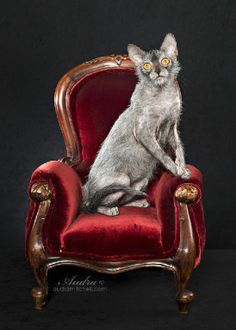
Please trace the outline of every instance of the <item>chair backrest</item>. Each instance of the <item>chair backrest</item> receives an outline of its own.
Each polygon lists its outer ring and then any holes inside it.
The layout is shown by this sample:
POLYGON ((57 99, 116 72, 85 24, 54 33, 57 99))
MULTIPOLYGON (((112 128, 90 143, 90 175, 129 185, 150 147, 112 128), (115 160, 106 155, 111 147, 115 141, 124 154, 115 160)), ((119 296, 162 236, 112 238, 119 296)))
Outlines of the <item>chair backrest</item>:
POLYGON ((134 70, 133 64, 127 55, 112 55, 97 58, 79 65, 64 75, 58 83, 55 93, 55 107, 58 120, 64 137, 67 153, 67 161, 74 163, 79 162, 85 164, 85 172, 87 172, 89 167, 93 162, 100 145, 106 137, 115 121, 121 113, 128 105, 137 80, 134 70))

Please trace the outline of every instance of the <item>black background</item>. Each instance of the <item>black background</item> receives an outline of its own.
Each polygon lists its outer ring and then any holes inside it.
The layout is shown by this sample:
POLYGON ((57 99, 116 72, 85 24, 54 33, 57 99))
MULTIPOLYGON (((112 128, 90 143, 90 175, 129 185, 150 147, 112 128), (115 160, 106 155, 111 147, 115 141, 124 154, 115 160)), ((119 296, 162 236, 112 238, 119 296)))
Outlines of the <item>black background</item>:
POLYGON ((112 1, 104 0, 96 1, 22 0, 1 2, 0 54, 1 94, 0 100, 1 130, 1 230, 3 238, 0 242, 8 249, 12 249, 22 255, 24 240, 24 224, 28 206, 27 185, 32 171, 42 163, 52 159, 56 159, 65 154, 63 139, 58 126, 53 105, 53 94, 58 80, 67 70, 84 61, 102 55, 114 53, 126 53, 127 43, 134 43, 146 50, 159 47, 166 33, 171 32, 176 36, 179 48, 179 59, 182 65, 180 79, 184 100, 184 111, 181 124, 181 135, 185 145, 187 162, 195 165, 202 171, 204 178, 204 202, 207 232, 207 248, 236 248, 235 231, 236 227, 235 206, 235 113, 236 109, 235 104, 235 1, 144 1, 112 1))

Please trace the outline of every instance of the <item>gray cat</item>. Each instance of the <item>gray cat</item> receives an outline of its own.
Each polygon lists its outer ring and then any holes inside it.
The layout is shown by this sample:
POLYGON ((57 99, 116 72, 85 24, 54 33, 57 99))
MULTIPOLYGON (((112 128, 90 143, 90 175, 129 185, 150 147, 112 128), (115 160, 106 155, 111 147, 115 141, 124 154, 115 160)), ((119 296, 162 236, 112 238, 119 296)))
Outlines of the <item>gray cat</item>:
POLYGON ((156 171, 158 166, 162 165, 174 175, 189 179, 191 172, 186 168, 183 147, 177 129, 181 112, 181 97, 176 80, 180 68, 177 58, 178 53, 176 41, 172 34, 167 34, 159 50, 144 51, 132 44, 128 44, 128 53, 135 66, 139 80, 132 95, 129 107, 120 115, 102 144, 90 171, 87 182, 83 188, 83 210, 89 212, 99 212, 111 216, 119 214, 118 206, 123 205, 127 206, 148 207, 149 205, 146 199, 145 189, 156 171), (175 161, 163 150, 167 144, 171 146, 175 154, 175 161))

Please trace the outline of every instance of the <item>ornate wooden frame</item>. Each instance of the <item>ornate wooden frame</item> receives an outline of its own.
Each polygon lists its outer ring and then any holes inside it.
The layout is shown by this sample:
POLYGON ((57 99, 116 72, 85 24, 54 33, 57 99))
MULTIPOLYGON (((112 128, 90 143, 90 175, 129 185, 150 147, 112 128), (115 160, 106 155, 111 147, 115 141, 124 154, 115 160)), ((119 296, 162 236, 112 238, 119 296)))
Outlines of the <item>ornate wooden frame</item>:
MULTIPOLYGON (((48 295, 48 271, 54 267, 64 265, 74 265, 102 273, 115 274, 144 267, 159 267, 173 272, 177 291, 176 299, 181 313, 187 313, 189 304, 192 300, 194 296, 192 292, 186 289, 192 272, 194 268, 196 253, 196 249, 191 221, 188 208, 188 204, 196 201, 198 197, 198 189, 193 185, 187 183, 180 186, 175 193, 179 209, 180 223, 180 239, 177 251, 173 257, 163 259, 141 260, 134 260, 114 262, 103 262, 99 261, 57 257, 49 255, 45 249, 42 240, 42 227, 51 203, 51 188, 49 183, 39 182, 33 185, 31 189, 31 197, 39 201, 39 206, 31 230, 27 249, 28 253, 28 257, 38 286, 32 289, 32 296, 35 302, 35 309, 42 309, 46 303, 48 295)), ((58 84, 55 93, 55 105, 57 117, 65 140, 67 156, 61 160, 71 166, 78 162, 78 146, 69 111, 69 94, 74 84, 80 79, 93 72, 106 69, 124 67, 133 70, 133 65, 127 55, 112 55, 97 58, 79 65, 64 75, 58 84)))

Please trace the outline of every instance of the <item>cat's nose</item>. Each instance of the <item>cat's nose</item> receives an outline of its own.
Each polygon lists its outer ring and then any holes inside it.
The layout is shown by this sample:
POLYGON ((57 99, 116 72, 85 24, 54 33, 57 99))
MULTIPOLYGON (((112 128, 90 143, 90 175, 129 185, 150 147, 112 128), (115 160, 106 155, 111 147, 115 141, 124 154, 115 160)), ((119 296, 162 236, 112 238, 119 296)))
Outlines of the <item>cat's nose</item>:
POLYGON ((158 77, 158 74, 155 72, 151 72, 150 74, 150 78, 154 80, 158 77))
POLYGON ((160 74, 161 68, 157 66, 155 69, 155 72, 158 74, 160 74))

